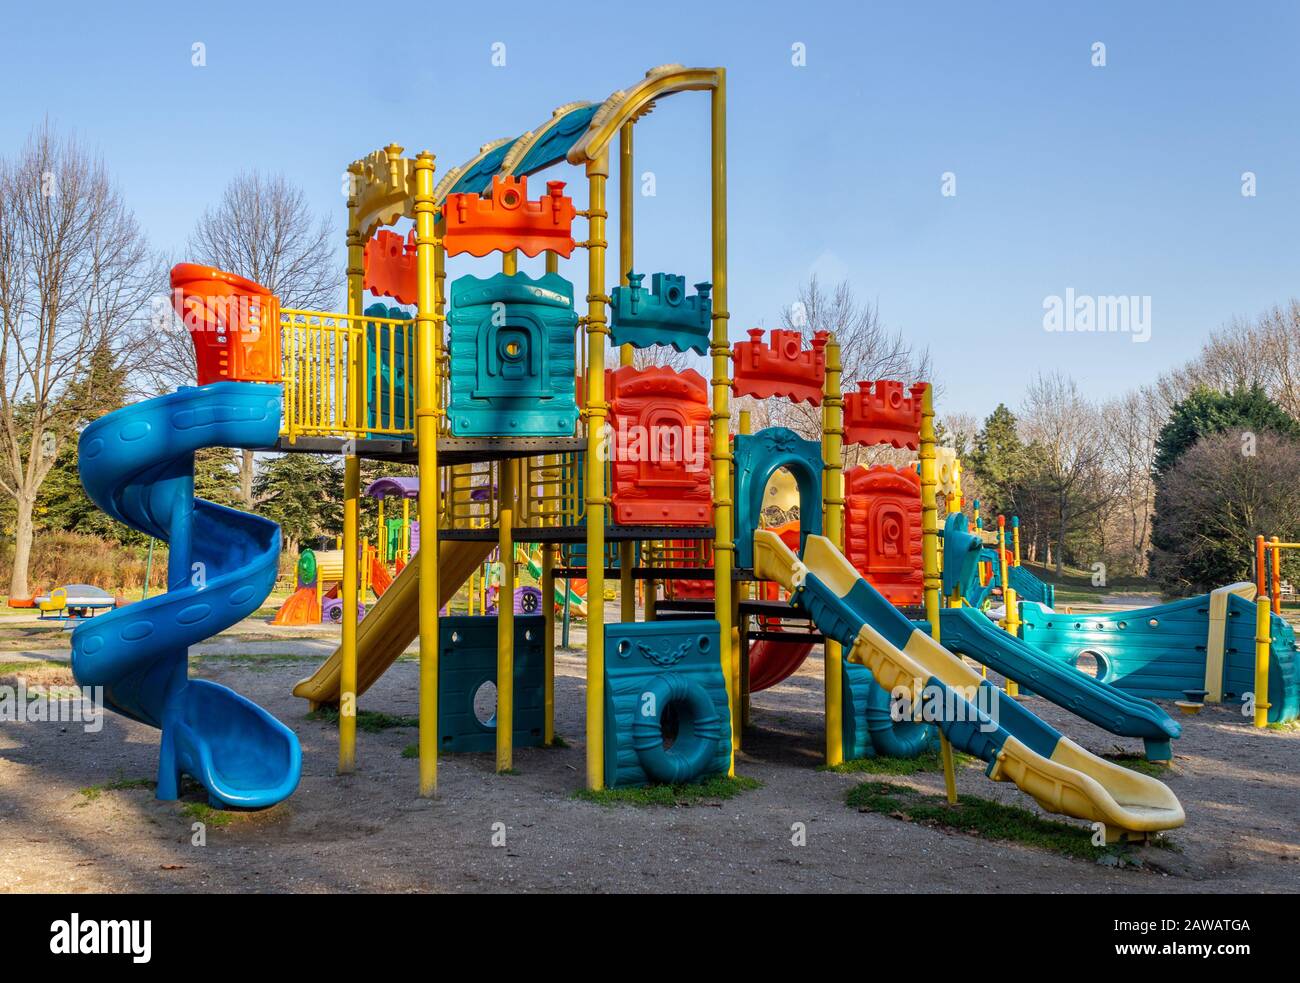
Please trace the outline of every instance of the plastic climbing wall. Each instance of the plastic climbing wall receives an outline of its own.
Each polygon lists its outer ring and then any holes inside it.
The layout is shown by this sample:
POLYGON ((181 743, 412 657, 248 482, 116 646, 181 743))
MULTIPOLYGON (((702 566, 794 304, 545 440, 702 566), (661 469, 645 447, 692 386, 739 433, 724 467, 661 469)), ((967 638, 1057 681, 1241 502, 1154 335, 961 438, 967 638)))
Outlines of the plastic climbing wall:
POLYGON ((882 466, 868 467, 858 466, 846 474, 845 553, 859 573, 890 601, 899 606, 920 605, 923 600, 922 542, 922 516, 920 480, 915 470, 882 466))
POLYGON ((707 380, 694 370, 677 371, 666 367, 635 368, 628 366, 607 373, 607 390, 611 398, 611 448, 614 521, 619 524, 706 526, 712 522, 710 471, 710 415, 707 380))

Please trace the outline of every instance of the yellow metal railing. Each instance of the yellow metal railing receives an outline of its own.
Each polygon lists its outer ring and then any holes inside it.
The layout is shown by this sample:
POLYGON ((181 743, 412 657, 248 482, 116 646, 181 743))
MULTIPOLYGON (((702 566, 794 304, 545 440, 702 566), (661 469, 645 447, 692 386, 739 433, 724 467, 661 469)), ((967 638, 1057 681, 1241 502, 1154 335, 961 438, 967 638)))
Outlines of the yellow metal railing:
POLYGON ((289 309, 281 309, 282 370, 285 395, 282 431, 292 442, 300 436, 354 437, 364 435, 415 437, 415 321, 289 309), (373 371, 369 360, 379 359, 373 371))

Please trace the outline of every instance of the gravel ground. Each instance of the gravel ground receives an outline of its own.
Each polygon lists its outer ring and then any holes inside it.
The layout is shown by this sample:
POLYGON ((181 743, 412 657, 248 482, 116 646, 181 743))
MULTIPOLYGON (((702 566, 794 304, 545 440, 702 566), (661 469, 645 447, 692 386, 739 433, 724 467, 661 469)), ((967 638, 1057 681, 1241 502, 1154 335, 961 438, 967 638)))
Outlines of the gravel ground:
MULTIPOLYGON (((179 803, 158 803, 147 788, 83 792, 116 779, 152 779, 157 763, 158 732, 110 713, 99 733, 85 733, 79 724, 0 723, 0 892, 333 891, 795 891, 1279 892, 1300 889, 1300 731, 1254 731, 1231 709, 1215 707, 1187 718, 1168 781, 1183 802, 1189 823, 1169 836, 1177 850, 1145 850, 1146 869, 1119 869, 1023 846, 988 842, 846 807, 843 796, 866 776, 820 772, 822 695, 818 652, 793 678, 754 697, 753 727, 737 760, 738 773, 762 780, 762 787, 722 802, 672 808, 605 807, 573 798, 583 781, 583 657, 574 649, 557 655, 557 730, 570 747, 516 750, 516 775, 496 776, 490 754, 441 758, 438 799, 417 798, 417 762, 400 754, 417 736, 412 727, 360 734, 356 773, 336 776, 337 730, 312 719, 289 689, 332 649, 337 628, 306 632, 246 622, 198 649, 197 674, 227 684, 260 703, 299 733, 304 753, 303 781, 289 801, 261 813, 236 813, 227 827, 208 826, 205 846, 193 845, 194 810, 205 800, 196 787, 179 803), (807 845, 792 845, 794 823, 806 823, 807 845), (493 846, 494 831, 505 828, 505 846, 493 846)), ((404 658, 362 700, 362 708, 415 715, 417 664, 404 658)), ((1140 742, 1116 738, 1032 697, 1025 704, 1090 749, 1140 751, 1140 742)), ((960 791, 1036 808, 1026 796, 967 765, 958 776, 960 791)), ((68 654, 20 646, 0 654, 0 662, 68 654)), ((898 780, 940 792, 941 775, 923 774, 898 780)), ((57 683, 62 669, 33 675, 57 683)), ((9 637, 23 628, 6 620, 9 637)))

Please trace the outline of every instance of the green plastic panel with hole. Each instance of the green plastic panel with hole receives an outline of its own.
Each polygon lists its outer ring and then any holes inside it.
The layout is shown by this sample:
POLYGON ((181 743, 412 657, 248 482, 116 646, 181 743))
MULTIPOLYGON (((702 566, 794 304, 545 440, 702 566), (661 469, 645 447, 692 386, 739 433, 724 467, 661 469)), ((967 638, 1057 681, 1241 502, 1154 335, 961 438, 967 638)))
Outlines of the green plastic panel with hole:
MULTIPOLYGON (((475 712, 475 698, 482 686, 497 681, 497 617, 456 615, 439 617, 439 746, 441 752, 490 752, 495 750, 496 730, 495 712, 485 724, 475 712)), ((542 746, 544 738, 544 618, 540 615, 514 617, 514 744, 516 748, 542 746)), ((494 706, 494 698, 487 705, 494 706)))

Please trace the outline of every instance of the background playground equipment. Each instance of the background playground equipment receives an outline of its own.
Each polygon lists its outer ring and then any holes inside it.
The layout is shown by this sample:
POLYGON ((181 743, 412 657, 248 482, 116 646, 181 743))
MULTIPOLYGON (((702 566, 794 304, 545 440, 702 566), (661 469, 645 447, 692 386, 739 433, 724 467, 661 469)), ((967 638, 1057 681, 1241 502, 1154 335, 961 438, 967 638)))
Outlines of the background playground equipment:
POLYGON ((98 613, 116 608, 119 604, 114 596, 100 588, 87 584, 71 584, 52 589, 48 594, 39 594, 33 597, 29 605, 18 604, 13 606, 34 606, 38 611, 40 620, 75 621, 94 617, 98 613))
MULTIPOLYGON (((360 568, 360 598, 366 598, 371 592, 378 599, 390 587, 395 573, 400 573, 410 555, 419 545, 418 524, 411 521, 409 504, 418 492, 418 479, 406 477, 383 477, 366 486, 365 496, 377 500, 377 543, 373 546, 363 539, 360 548, 364 558, 360 568), (391 495, 402 499, 402 515, 395 517, 385 517, 385 501, 391 495), (388 563, 395 565, 391 572, 388 563)), ((294 592, 278 609, 272 620, 276 625, 299 625, 342 622, 343 607, 340 592, 344 575, 342 550, 320 551, 306 549, 299 555, 294 592)), ((357 599, 357 618, 364 617, 366 610, 364 600, 357 599)))
POLYGON ((1019 600, 1043 604, 1049 608, 1055 608, 1055 587, 1041 580, 1021 563, 1020 534, 1020 521, 1018 516, 1011 516, 1009 530, 1003 517, 999 516, 996 544, 984 550, 981 559, 988 564, 989 575, 985 584, 989 590, 1002 591, 1002 559, 1006 559, 1007 569, 1006 574, 1007 582, 1019 600))

